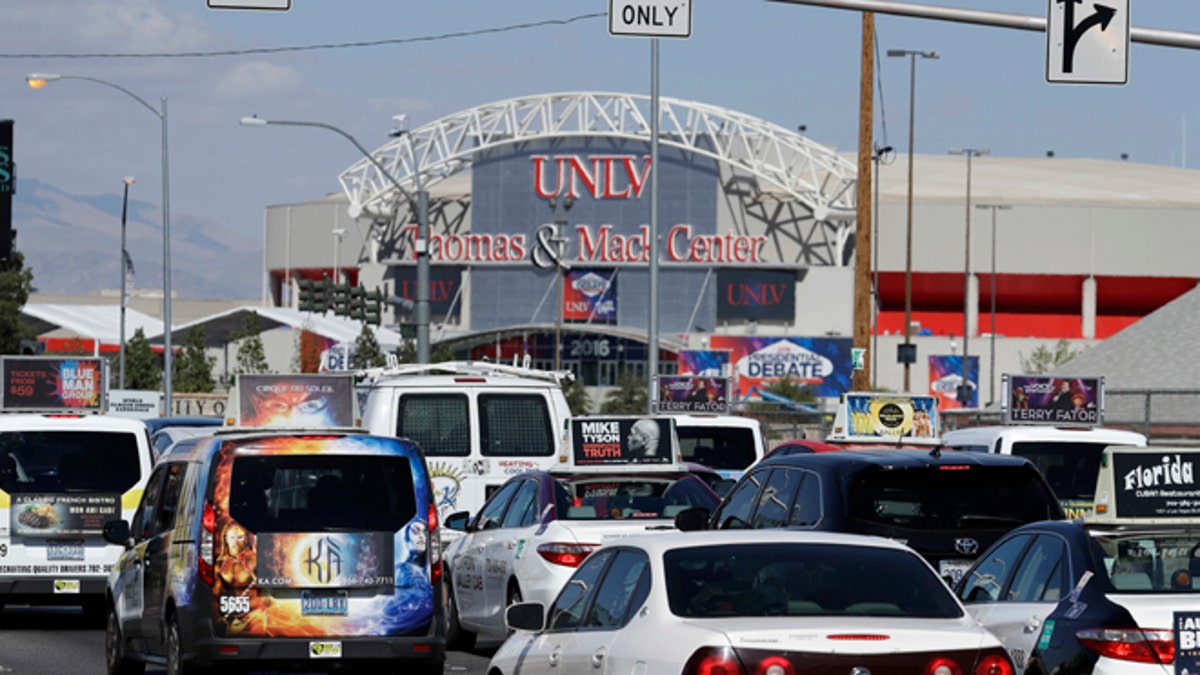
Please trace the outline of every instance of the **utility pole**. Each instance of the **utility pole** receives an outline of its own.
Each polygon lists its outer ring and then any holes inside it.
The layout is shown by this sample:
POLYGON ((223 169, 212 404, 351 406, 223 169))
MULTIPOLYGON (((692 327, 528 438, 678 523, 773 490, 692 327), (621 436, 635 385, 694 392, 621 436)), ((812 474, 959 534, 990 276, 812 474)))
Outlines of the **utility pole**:
POLYGON ((860 101, 855 248, 855 283, 853 347, 864 351, 863 368, 853 370, 852 385, 853 391, 868 391, 871 373, 876 355, 869 350, 873 314, 871 306, 872 286, 872 214, 873 102, 874 58, 874 13, 864 12, 862 16, 862 32, 860 86, 860 101))

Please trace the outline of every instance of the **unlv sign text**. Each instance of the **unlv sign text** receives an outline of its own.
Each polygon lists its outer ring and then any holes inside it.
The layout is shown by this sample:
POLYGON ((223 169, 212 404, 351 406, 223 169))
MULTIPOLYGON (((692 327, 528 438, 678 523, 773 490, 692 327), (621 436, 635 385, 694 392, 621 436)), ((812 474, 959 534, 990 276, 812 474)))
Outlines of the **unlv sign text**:
POLYGON ((532 155, 534 192, 541 198, 547 199, 561 195, 573 198, 581 197, 580 187, 586 188, 586 193, 597 199, 635 199, 640 198, 649 174, 650 159, 647 155, 640 158, 641 166, 637 166, 639 158, 632 155, 593 155, 583 158, 577 155, 532 155), (553 173, 553 187, 548 187, 547 172, 553 173))

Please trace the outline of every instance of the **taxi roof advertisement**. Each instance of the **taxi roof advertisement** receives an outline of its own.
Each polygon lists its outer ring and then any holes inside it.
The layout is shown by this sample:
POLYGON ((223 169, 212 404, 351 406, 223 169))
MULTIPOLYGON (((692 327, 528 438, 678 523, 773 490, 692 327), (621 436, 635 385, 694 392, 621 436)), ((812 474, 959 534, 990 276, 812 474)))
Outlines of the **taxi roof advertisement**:
POLYGON ((1200 517, 1200 487, 1196 480, 1196 463, 1200 455, 1194 452, 1152 452, 1140 447, 1137 452, 1112 452, 1117 517, 1161 518, 1200 517))
POLYGON ((352 376, 339 374, 318 375, 310 374, 303 375, 289 374, 280 375, 244 374, 238 376, 238 425, 248 427, 310 428, 348 428, 356 426, 355 411, 355 394, 352 376))
POLYGON ((104 410, 107 380, 107 360, 98 358, 68 357, 39 357, 5 356, 0 359, 0 371, 4 387, 0 395, 0 408, 9 411, 48 411, 99 412, 104 410))
POLYGON ((940 422, 937 397, 876 394, 852 394, 845 395, 845 406, 847 414, 846 437, 875 440, 894 440, 900 438, 935 439, 940 436, 940 422))
POLYGON ((673 428, 670 418, 610 418, 586 417, 573 419, 571 423, 574 464, 578 466, 645 464, 666 464, 673 462, 672 451, 673 428))
POLYGON ((1003 420, 1005 424, 1040 424, 1060 426, 1094 426, 1102 424, 1104 404, 1104 377, 1063 377, 1036 375, 1015 375, 1005 374, 1002 389, 1003 420))

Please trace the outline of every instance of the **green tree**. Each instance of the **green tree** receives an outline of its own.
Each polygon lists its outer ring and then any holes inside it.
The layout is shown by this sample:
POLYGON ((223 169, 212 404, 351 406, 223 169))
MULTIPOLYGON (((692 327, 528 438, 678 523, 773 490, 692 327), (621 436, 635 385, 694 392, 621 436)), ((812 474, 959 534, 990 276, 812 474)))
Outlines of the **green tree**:
POLYGON ((1024 374, 1045 374, 1081 354, 1083 350, 1071 350, 1069 341, 1065 339, 1060 339, 1052 350, 1044 344, 1037 347, 1027 359, 1023 353, 1018 352, 1024 374))
POLYGON ((20 354, 20 340, 37 338, 34 329, 21 321, 21 311, 33 289, 33 275, 31 270, 25 268, 23 254, 14 250, 12 256, 8 262, 0 264, 0 354, 20 354))
POLYGON ((243 317, 242 326, 231 334, 231 339, 239 342, 236 357, 235 374, 254 373, 267 373, 271 372, 265 356, 265 351, 261 336, 261 331, 257 313, 250 312, 243 317))
POLYGON ((162 385, 162 367, 161 360, 152 350, 149 342, 145 335, 143 328, 139 327, 131 338, 126 342, 125 357, 125 387, 129 389, 142 390, 160 390, 162 385))
POLYGON ((386 366, 386 359, 374 334, 369 325, 364 323, 361 331, 355 342, 354 364, 356 368, 372 368, 386 366))
POLYGON ((196 325, 189 331, 181 355, 173 360, 175 372, 172 384, 175 391, 182 393, 210 393, 216 388, 212 372, 217 359, 205 353, 206 342, 204 325, 196 325))
POLYGON ((448 344, 443 343, 433 346, 430 357, 431 363, 440 363, 455 360, 455 356, 453 351, 448 344))
POLYGON ((599 411, 605 414, 636 414, 645 413, 648 409, 648 395, 646 382, 631 370, 623 370, 619 376, 617 387, 607 393, 599 411))
POLYGON ((585 386, 579 379, 575 379, 564 389, 564 393, 571 411, 572 415, 580 415, 588 413, 591 408, 591 402, 585 386))

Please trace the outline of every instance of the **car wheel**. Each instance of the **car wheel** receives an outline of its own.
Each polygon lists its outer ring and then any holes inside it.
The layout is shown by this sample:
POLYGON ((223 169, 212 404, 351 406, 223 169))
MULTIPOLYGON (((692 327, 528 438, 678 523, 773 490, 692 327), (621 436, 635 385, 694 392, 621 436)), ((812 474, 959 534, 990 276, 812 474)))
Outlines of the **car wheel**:
POLYGON ((168 621, 166 647, 166 675, 200 675, 208 670, 184 663, 182 645, 178 621, 173 615, 168 621))
POLYGON ((131 661, 125 658, 123 639, 120 634, 120 625, 115 609, 110 607, 107 613, 105 641, 105 648, 107 672, 110 675, 141 675, 145 670, 145 663, 141 662, 131 661))
POLYGON ((447 592, 446 611, 447 619, 446 642, 448 649, 459 651, 469 651, 474 649, 476 641, 476 633, 465 629, 460 625, 457 601, 451 584, 447 584, 447 592))

